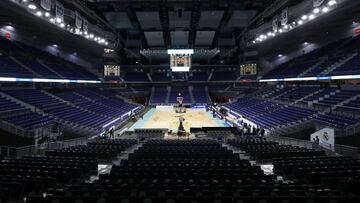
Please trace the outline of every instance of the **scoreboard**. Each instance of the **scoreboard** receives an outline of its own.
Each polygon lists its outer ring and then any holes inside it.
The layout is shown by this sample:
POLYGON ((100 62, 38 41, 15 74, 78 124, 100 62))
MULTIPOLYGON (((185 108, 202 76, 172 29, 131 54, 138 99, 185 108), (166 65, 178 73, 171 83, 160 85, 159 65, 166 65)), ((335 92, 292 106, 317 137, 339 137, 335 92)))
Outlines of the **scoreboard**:
POLYGON ((120 76, 120 66, 116 65, 104 65, 104 75, 105 77, 110 76, 110 77, 113 76, 120 76))
POLYGON ((192 59, 191 61, 191 56, 194 52, 193 50, 179 49, 170 49, 169 48, 168 53, 170 56, 170 68, 171 68, 173 72, 189 72, 191 65, 192 59))
POLYGON ((243 64, 241 65, 240 66, 240 75, 257 75, 257 64, 243 64))

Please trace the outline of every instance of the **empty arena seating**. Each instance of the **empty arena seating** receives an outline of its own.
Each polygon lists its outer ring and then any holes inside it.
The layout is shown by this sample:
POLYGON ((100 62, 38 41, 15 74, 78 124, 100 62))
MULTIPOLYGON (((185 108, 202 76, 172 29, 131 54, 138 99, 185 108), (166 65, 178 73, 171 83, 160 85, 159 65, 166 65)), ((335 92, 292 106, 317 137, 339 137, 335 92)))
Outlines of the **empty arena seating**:
POLYGON ((68 148, 60 149, 61 150, 47 151, 46 154, 47 156, 51 156, 72 157, 83 157, 94 158, 102 160, 109 160, 115 157, 120 153, 131 146, 137 143, 137 141, 133 139, 125 140, 127 139, 122 139, 120 140, 97 140, 91 141, 86 145, 80 145, 68 148))
POLYGON ((207 81, 209 77, 209 75, 205 72, 192 72, 189 77, 189 81, 207 81))
POLYGON ((149 81, 149 79, 146 73, 142 72, 127 72, 123 77, 124 80, 127 81, 149 81))
POLYGON ((1 66, 0 72, 0 76, 5 77, 32 77, 33 75, 31 72, 20 65, 7 56, 0 56, 0 68, 1 66))
MULTIPOLYGON (((340 187, 327 188, 320 183, 310 184, 296 179, 292 181, 278 181, 276 175, 265 175, 259 166, 250 164, 249 160, 240 160, 239 155, 232 152, 214 140, 200 139, 196 140, 149 140, 131 154, 127 160, 120 161, 120 165, 114 165, 109 174, 102 174, 92 183, 80 183, 64 186, 60 185, 46 190, 46 195, 34 192, 26 197, 27 202, 95 202, 209 202, 247 202, 251 203, 268 202, 324 202, 357 201, 359 197, 340 187)), ((323 152, 288 146, 282 147, 275 143, 269 142, 261 138, 250 137, 230 140, 230 144, 241 148, 245 147, 253 155, 259 158, 269 158, 275 160, 277 173, 282 162, 278 163, 279 157, 283 160, 302 159, 326 159, 323 152), (274 156, 266 154, 266 150, 275 152, 274 156)), ((348 159, 348 163, 357 163, 348 159)))
MULTIPOLYGON (((95 92, 85 89, 78 91, 86 96, 81 96, 72 92, 68 92, 58 93, 58 97, 44 91, 32 89, 25 90, 8 90, 6 93, 40 109, 46 113, 55 117, 65 124, 74 127, 93 129, 100 132, 102 129, 107 127, 108 123, 116 124, 121 122, 128 117, 128 112, 142 109, 137 105, 128 103, 112 95, 108 95, 99 91, 94 90, 95 92), (65 100, 73 104, 70 104, 62 100, 65 100), (116 119, 122 116, 122 119, 116 119)), ((27 118, 31 120, 28 116, 27 118)))
POLYGON ((311 87, 296 87, 291 91, 286 94, 280 96, 276 98, 276 100, 292 102, 296 101, 319 90, 319 88, 315 86, 313 87, 309 86, 311 87))
POLYGON ((240 115, 241 115, 264 128, 270 128, 274 126, 281 126, 285 125, 290 126, 306 120, 311 120, 322 126, 329 126, 341 129, 357 124, 359 122, 356 112, 358 112, 357 103, 359 92, 355 90, 343 90, 332 87, 320 88, 317 86, 287 86, 280 89, 270 90, 260 95, 248 98, 241 98, 234 102, 225 104, 224 107, 240 115), (284 102, 291 105, 283 105, 284 102), (327 113, 330 111, 334 113, 327 113))
POLYGON ((247 152, 251 156, 258 160, 270 160, 278 158, 295 157, 306 157, 321 156, 325 156, 324 151, 317 151, 310 149, 302 148, 289 145, 280 145, 275 142, 266 141, 268 140, 254 136, 246 136, 236 139, 231 139, 226 142, 231 145, 238 148, 243 151, 247 152))
POLYGON ((162 86, 158 85, 160 86, 154 86, 154 92, 151 97, 151 103, 156 104, 165 104, 166 102, 166 97, 168 90, 167 91, 167 86, 162 86))
POLYGON ((194 99, 195 103, 201 104, 205 104, 209 103, 209 97, 206 91, 206 90, 205 86, 193 86, 192 94, 193 94, 194 99))
POLYGON ((24 44, 19 42, 14 41, 10 41, 1 37, 1 44, 5 45, 0 47, 0 52, 4 52, 7 54, 0 56, 0 66, 2 67, 0 70, 0 76, 5 77, 14 77, 31 78, 35 77, 48 78, 55 78, 53 79, 62 78, 70 79, 91 80, 97 80, 98 78, 93 74, 89 72, 80 66, 65 60, 33 47, 24 44), (38 59, 44 60, 45 66, 39 63, 38 59))
POLYGON ((295 177, 298 179, 306 179, 309 183, 314 184, 321 184, 332 189, 338 189, 346 192, 353 193, 358 193, 357 189, 360 185, 359 170, 360 165, 360 161, 356 159, 349 157, 340 157, 308 156, 302 157, 294 157, 274 159, 274 170, 276 173, 295 177))
POLYGON ((357 47, 360 41, 358 36, 353 36, 355 37, 342 39, 328 44, 320 48, 314 50, 282 64, 267 73, 262 77, 263 79, 282 78, 288 78, 302 76, 306 77, 313 76, 322 76, 326 75, 329 76, 344 75, 359 74, 359 69, 358 71, 360 57, 357 53, 357 47), (341 50, 342 52, 338 51, 341 50))
POLYGON ((34 112, 29 109, 22 106, 2 96, 0 96, 0 109, 1 115, 0 120, 2 120, 11 125, 13 125, 24 130, 31 130, 39 128, 50 125, 54 122, 54 118, 34 112))
POLYGON ((97 163, 96 159, 80 157, 66 157, 44 156, 27 156, 17 159, 5 159, 0 162, 0 185, 1 190, 0 197, 3 202, 8 202, 11 200, 16 200, 16 201, 24 195, 31 193, 38 193, 47 188, 54 187, 58 184, 63 183, 71 183, 72 181, 81 179, 83 175, 88 174, 92 171, 97 170, 97 163))
POLYGON ((136 138, 142 140, 154 138, 164 138, 164 130, 158 129, 135 129, 134 132, 134 136, 135 134, 136 138))
POLYGON ((320 114, 315 117, 315 121, 326 125, 329 126, 337 128, 344 128, 355 124, 359 122, 360 122, 360 120, 356 118, 349 117, 337 115, 332 113, 327 113, 323 114, 320 114))
POLYGON ((47 151, 45 156, 25 156, 21 158, 13 159, 4 159, 0 160, 0 200, 4 202, 16 201, 24 195, 31 194, 39 194, 48 188, 54 188, 58 185, 65 185, 83 182, 84 179, 88 179, 90 175, 97 173, 98 165, 99 161, 109 160, 115 157, 125 150, 137 143, 137 141, 133 139, 123 139, 119 140, 95 140, 89 141, 88 145, 77 146, 53 151, 47 151))
POLYGON ((169 103, 177 103, 177 97, 179 97, 179 92, 181 95, 182 98, 183 96, 183 103, 192 103, 190 95, 189 88, 188 86, 172 86, 171 89, 169 101, 169 103))
POLYGON ((170 81, 171 79, 168 73, 164 73, 156 72, 152 74, 151 77, 152 81, 170 81))
POLYGON ((215 73, 214 71, 210 80, 213 81, 233 81, 237 80, 237 75, 239 75, 232 71, 215 71, 215 73))

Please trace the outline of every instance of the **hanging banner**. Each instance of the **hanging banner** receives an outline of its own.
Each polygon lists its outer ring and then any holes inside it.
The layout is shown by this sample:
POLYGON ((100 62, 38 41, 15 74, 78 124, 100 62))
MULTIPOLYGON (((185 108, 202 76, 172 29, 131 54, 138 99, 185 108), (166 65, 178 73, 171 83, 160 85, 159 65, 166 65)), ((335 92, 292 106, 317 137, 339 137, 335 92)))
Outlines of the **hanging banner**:
POLYGON ((79 13, 75 11, 75 24, 76 28, 81 29, 82 27, 82 18, 80 14, 81 13, 79 13))
POLYGON ((313 0, 313 6, 314 8, 319 7, 323 4, 324 0, 313 0))
POLYGON ((40 3, 41 6, 44 10, 49 11, 51 10, 51 0, 41 0, 40 3))
POLYGON ((282 10, 281 15, 281 25, 284 26, 288 23, 288 8, 284 8, 286 9, 282 10))
POLYGON ((87 19, 83 18, 83 22, 82 27, 84 32, 87 33, 88 33, 88 23, 87 19))
POLYGON ((272 28, 275 33, 278 29, 278 16, 274 16, 272 22, 272 28))
POLYGON ((60 19, 62 23, 64 20, 64 7, 62 3, 58 1, 56 1, 56 19, 60 19))

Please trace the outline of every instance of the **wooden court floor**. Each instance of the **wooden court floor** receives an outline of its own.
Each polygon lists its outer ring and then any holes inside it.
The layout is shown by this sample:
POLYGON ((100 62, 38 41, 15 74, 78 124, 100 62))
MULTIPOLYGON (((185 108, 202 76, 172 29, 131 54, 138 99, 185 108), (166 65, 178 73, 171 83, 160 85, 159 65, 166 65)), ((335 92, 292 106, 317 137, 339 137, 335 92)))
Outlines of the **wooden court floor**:
POLYGON ((191 127, 217 127, 220 125, 203 109, 187 109, 186 113, 176 113, 172 107, 157 107, 156 110, 148 120, 141 128, 167 128, 176 132, 179 125, 179 117, 181 116, 185 119, 184 126, 185 129, 188 133, 191 127))

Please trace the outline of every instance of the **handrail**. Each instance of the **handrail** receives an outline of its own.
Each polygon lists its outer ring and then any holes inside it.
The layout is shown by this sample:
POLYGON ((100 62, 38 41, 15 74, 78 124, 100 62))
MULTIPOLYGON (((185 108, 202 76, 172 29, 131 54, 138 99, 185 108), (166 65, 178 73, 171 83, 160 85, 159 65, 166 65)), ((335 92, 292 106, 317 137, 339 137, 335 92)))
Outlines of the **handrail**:
POLYGON ((323 143, 323 144, 319 145, 307 140, 302 140, 293 138, 277 136, 266 136, 266 139, 270 141, 274 141, 280 143, 278 144, 293 145, 310 149, 320 150, 325 151, 327 155, 334 156, 340 156, 338 155, 346 156, 350 156, 354 158, 358 158, 359 156, 357 147, 354 147, 337 144, 333 145, 327 144, 327 145, 323 143))

